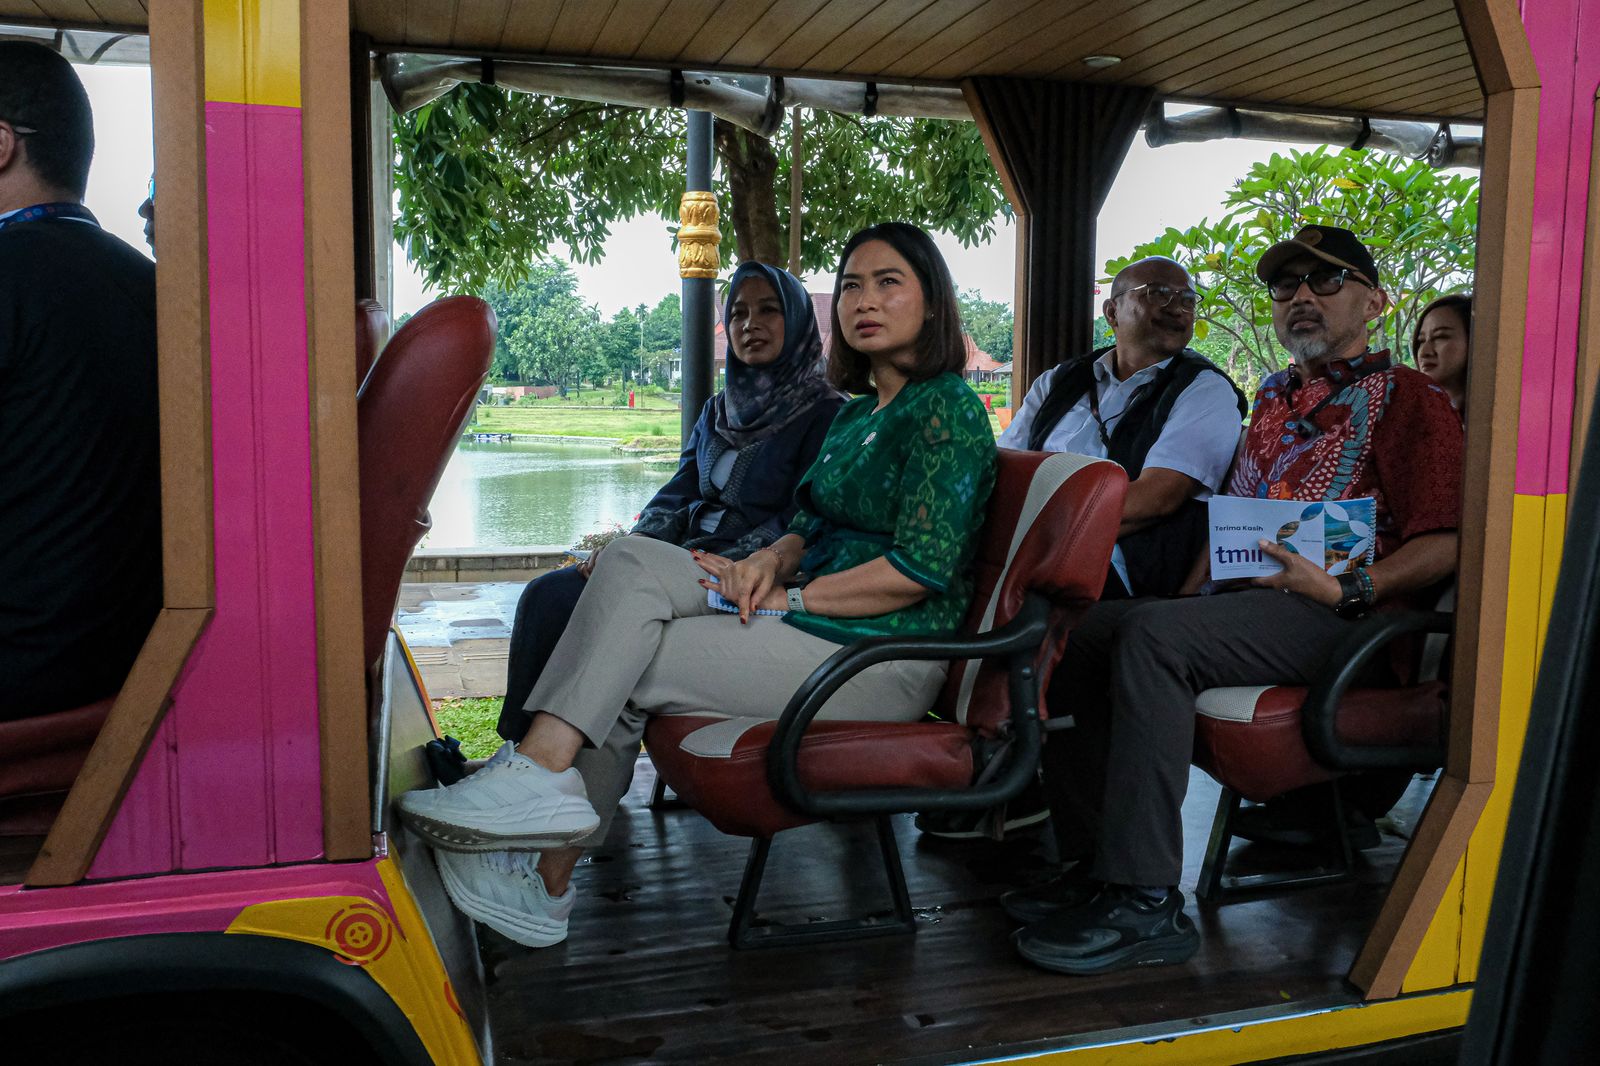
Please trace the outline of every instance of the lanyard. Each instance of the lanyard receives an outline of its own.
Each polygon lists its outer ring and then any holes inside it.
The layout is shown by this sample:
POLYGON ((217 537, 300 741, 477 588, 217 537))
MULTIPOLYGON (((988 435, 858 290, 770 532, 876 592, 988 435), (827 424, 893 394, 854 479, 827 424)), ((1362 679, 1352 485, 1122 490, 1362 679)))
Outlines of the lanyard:
MULTIPOLYGON (((1340 383, 1330 380, 1330 392, 1304 415, 1292 418, 1286 424, 1286 428, 1302 438, 1309 440, 1321 436, 1324 431, 1314 423, 1315 417, 1363 378, 1388 369, 1387 365, 1363 366, 1356 371, 1355 377, 1348 382, 1340 383)), ((1296 371, 1292 373, 1290 387, 1285 387, 1285 400, 1289 409, 1289 414, 1293 415, 1294 395, 1302 385, 1296 371)))
POLYGON ((54 218, 84 222, 99 227, 98 219, 85 207, 79 203, 60 202, 38 204, 27 207, 0 219, 0 231, 12 225, 54 218))
MULTIPOLYGON (((1108 421, 1103 419, 1100 414, 1098 399, 1098 380, 1092 378, 1088 392, 1088 398, 1091 415, 1097 426, 1102 443, 1109 454, 1111 448, 1111 442, 1108 421)), ((1122 410, 1112 417, 1109 421, 1116 421, 1128 413, 1138 402, 1155 380, 1151 379, 1138 386, 1129 397, 1122 410)), ((1113 379, 1117 379, 1117 355, 1113 348, 1111 372, 1113 379)))

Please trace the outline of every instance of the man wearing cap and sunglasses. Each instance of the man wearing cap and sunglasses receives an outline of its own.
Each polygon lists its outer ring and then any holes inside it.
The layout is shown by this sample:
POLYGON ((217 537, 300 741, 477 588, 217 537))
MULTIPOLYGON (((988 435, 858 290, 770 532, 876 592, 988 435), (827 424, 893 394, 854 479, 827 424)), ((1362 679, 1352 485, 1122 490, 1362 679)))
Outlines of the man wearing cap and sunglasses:
POLYGON ((162 602, 154 268, 147 258, 103 230, 82 202, 95 141, 88 97, 67 60, 36 42, 0 41, 0 427, 0 557, 9 563, 0 598, 0 720, 23 718, 88 704, 116 694, 162 602))
MULTIPOLYGON (((1261 549, 1285 566, 1281 573, 1207 595, 1104 603, 1092 608, 1071 636, 1058 676, 1077 697, 1068 711, 1076 721, 1070 739, 1098 769, 1094 862, 1046 885, 1001 897, 1007 912, 1024 925, 1014 940, 1024 958, 1054 972, 1081 974, 1186 961, 1198 946, 1199 934, 1183 910, 1181 808, 1188 782, 1196 696, 1208 688, 1260 684, 1307 684, 1323 668, 1329 650, 1366 611, 1407 604, 1455 571, 1463 434, 1446 395, 1424 376, 1368 348, 1368 325, 1382 314, 1388 300, 1371 254, 1353 233, 1333 226, 1308 226, 1263 254, 1256 271, 1272 298, 1275 333, 1295 361, 1262 383, 1228 488, 1229 495, 1312 501, 1372 497, 1377 501, 1376 562, 1338 579, 1314 563, 1263 541, 1261 549)), ((1195 581, 1204 573, 1204 553, 1195 562, 1195 581)))

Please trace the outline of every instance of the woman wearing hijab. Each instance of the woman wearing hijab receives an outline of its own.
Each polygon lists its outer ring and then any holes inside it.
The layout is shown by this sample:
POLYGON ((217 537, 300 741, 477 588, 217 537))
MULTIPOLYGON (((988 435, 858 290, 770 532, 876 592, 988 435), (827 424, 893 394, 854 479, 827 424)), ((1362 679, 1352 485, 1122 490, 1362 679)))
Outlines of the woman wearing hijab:
MULTIPOLYGON (((993 482, 996 448, 983 405, 962 378, 965 351, 953 285, 942 258, 926 232, 891 222, 863 230, 847 244, 834 292, 830 380, 858 395, 842 409, 795 494, 802 507, 783 535, 740 560, 636 536, 609 545, 545 671, 525 702, 534 720, 519 744, 454 786, 408 792, 399 803, 407 823, 435 848, 446 886, 461 909, 525 945, 553 944, 566 936, 574 841, 593 840, 624 790, 647 715, 712 709, 732 716, 777 717, 788 695, 840 647, 865 637, 949 634, 958 628, 972 596, 970 565, 993 482), (523 855, 542 848, 537 864, 511 874, 484 854, 502 847, 523 855), (737 609, 725 614, 709 600, 718 590, 737 609), (600 756, 613 749, 626 766, 600 756)), ((948 663, 896 660, 874 665, 848 681, 830 700, 823 719, 913 721, 927 713, 944 682, 948 663)))
MULTIPOLYGON (((827 382, 821 338, 811 298, 796 278, 782 269, 754 262, 740 265, 730 280, 723 318, 729 353, 724 390, 706 402, 682 453, 676 473, 645 506, 630 534, 739 560, 781 538, 795 514, 794 489, 815 458, 844 397, 827 382)), ((510 645, 507 690, 496 731, 512 745, 523 738, 534 716, 524 706, 570 620, 601 552, 597 550, 582 564, 539 577, 528 584, 518 603, 510 645)), ((610 782, 618 801, 630 784, 644 717, 631 711, 602 747, 587 750, 579 765, 587 778, 610 782)), ((608 802, 591 786, 597 808, 608 811, 597 830, 576 847, 550 855, 571 869, 583 848, 603 841, 616 802, 608 802)), ((529 853, 497 855, 493 861, 497 871, 514 880, 525 874, 529 853)), ((463 911, 498 929, 497 918, 468 899, 457 897, 463 911)), ((550 903, 571 905, 570 892, 550 903)))

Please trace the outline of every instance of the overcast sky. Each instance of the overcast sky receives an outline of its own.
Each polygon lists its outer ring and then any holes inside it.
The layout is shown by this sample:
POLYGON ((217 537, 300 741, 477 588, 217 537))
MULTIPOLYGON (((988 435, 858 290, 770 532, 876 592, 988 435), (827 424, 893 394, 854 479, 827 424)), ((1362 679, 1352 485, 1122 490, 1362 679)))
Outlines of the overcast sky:
MULTIPOLYGON (((1226 190, 1256 162, 1291 146, 1259 141, 1218 141, 1150 149, 1137 138, 1098 221, 1097 262, 1126 254, 1130 247, 1154 237, 1170 225, 1189 226, 1205 217, 1218 217, 1226 190)), ((106 228, 144 251, 141 221, 136 215, 152 169, 151 124, 148 69, 140 67, 78 67, 94 106, 97 147, 86 202, 106 228)), ((615 226, 603 261, 596 265, 573 264, 583 298, 597 305, 606 318, 622 307, 654 303, 679 288, 675 256, 664 220, 640 218, 615 226)), ((994 241, 970 250, 948 235, 936 235, 958 286, 1007 303, 1013 299, 1014 230, 1008 225, 999 227, 994 241)), ((394 314, 414 311, 433 298, 397 249, 394 314)), ((810 289, 823 292, 831 289, 831 276, 806 278, 810 289)))

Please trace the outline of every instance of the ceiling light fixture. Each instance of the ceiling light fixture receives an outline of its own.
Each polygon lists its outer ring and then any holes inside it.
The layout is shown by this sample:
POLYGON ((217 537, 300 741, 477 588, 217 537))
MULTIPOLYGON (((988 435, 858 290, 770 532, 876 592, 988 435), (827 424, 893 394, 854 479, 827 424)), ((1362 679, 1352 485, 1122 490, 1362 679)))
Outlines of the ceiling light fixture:
POLYGON ((1103 69, 1116 65, 1122 61, 1122 57, 1111 55, 1091 55, 1085 57, 1083 61, 1086 66, 1092 69, 1103 69))

